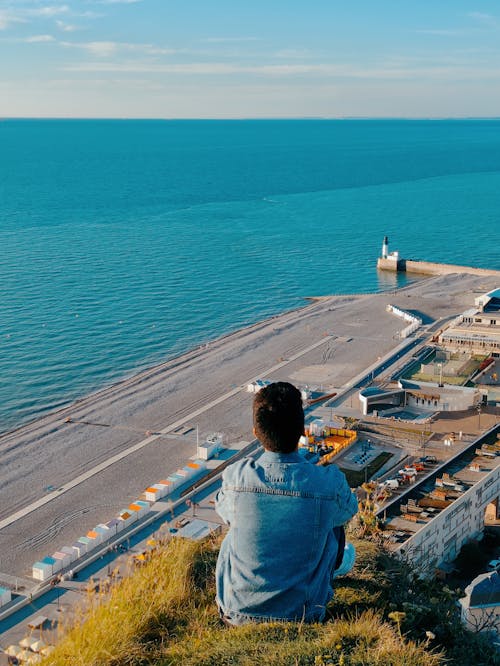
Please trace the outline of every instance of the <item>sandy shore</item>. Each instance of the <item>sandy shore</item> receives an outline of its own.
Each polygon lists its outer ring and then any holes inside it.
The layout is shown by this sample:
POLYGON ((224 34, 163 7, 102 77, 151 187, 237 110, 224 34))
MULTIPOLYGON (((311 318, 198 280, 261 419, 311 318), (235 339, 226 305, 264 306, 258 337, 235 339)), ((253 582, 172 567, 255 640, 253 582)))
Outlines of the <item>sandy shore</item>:
POLYGON ((385 310, 388 303, 423 313, 428 321, 451 316, 471 306, 476 295, 497 286, 494 278, 465 275, 449 275, 424 279, 396 291, 365 295, 339 296, 312 301, 302 308, 256 324, 198 348, 0 437, 0 454, 2 462, 0 497, 0 522, 50 494, 50 501, 0 530, 0 583, 2 573, 29 577, 31 563, 72 541, 97 523, 109 519, 139 495, 146 486, 163 478, 196 453, 196 425, 201 437, 213 431, 223 431, 229 443, 251 439, 251 396, 245 389, 247 383, 257 377, 321 386, 328 391, 338 390, 364 369, 399 344, 398 333, 406 324, 385 310), (58 496, 56 491, 101 464, 104 468, 58 496), (105 461, 140 443, 142 447, 111 465, 105 461))

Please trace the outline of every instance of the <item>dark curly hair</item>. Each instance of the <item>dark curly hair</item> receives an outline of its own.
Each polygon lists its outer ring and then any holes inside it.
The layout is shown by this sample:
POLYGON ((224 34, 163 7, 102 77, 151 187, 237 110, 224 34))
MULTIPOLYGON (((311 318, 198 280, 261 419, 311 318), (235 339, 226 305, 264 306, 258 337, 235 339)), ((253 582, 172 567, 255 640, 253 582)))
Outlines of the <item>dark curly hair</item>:
POLYGON ((266 450, 275 452, 288 453, 294 451, 297 447, 300 436, 304 434, 304 415, 301 394, 297 388, 288 382, 275 382, 261 389, 255 396, 253 406, 253 414, 255 433, 257 437, 266 450))

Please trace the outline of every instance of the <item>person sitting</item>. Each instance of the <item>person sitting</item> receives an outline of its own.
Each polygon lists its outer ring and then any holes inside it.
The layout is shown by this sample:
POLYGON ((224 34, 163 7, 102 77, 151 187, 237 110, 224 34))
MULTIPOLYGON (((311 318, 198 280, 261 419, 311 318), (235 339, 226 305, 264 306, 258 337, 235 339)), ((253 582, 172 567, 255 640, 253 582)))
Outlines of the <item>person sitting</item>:
POLYGON ((229 529, 221 545, 216 568, 216 599, 222 619, 226 624, 233 625, 272 620, 316 622, 324 619, 327 605, 333 594, 332 583, 335 568, 343 559, 343 526, 357 511, 357 500, 348 485, 344 474, 335 466, 315 466, 298 453, 299 438, 304 433, 304 414, 300 391, 289 382, 276 382, 262 389, 255 396, 253 407, 254 433, 265 450, 258 459, 246 458, 228 466, 223 472, 221 488, 216 498, 216 510, 229 529))

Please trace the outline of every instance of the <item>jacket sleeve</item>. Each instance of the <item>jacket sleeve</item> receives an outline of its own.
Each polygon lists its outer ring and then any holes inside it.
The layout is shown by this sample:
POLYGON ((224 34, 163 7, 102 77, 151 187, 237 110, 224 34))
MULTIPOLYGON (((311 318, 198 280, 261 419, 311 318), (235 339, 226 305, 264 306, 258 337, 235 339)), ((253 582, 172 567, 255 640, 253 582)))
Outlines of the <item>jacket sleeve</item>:
POLYGON ((337 469, 337 474, 335 479, 338 502, 338 511, 334 521, 335 526, 339 526, 344 524, 350 520, 358 511, 358 502, 356 496, 352 491, 348 484, 345 476, 341 471, 337 469))
POLYGON ((227 469, 223 472, 222 479, 222 485, 215 498, 215 509, 219 516, 221 517, 225 524, 230 525, 233 521, 233 510, 234 504, 232 496, 233 492, 227 488, 227 469))

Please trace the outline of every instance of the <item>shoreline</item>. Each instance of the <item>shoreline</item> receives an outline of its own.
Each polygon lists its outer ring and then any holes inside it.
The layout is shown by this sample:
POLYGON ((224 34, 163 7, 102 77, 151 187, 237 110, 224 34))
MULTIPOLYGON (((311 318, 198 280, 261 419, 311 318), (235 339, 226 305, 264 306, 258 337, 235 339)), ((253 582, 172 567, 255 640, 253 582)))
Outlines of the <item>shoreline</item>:
MULTIPOLYGON (((60 407, 55 409, 49 409, 38 415, 7 430, 0 432, 0 442, 4 438, 34 424, 45 418, 63 413, 73 407, 81 407, 86 403, 102 396, 108 392, 125 386, 129 383, 142 378, 146 379, 163 370, 172 368, 173 369, 189 358, 196 358, 196 352, 200 352, 213 344, 224 340, 232 336, 257 327, 289 313, 297 312, 306 307, 307 303, 305 305, 290 309, 221 335, 196 346, 166 358, 158 363, 151 365, 125 376, 99 388, 74 399, 60 407)), ((331 297, 318 297, 322 299, 331 297)), ((311 298, 316 301, 316 296, 311 298)), ((304 300, 310 300, 307 296, 304 300)))
MULTIPOLYGON (((268 325, 272 321, 292 313, 297 313, 306 308, 312 303, 328 301, 334 299, 348 299, 359 298, 394 291, 390 288, 371 292, 358 292, 351 294, 339 294, 315 296, 303 296, 304 304, 293 308, 284 310, 278 313, 225 333, 178 353, 152 365, 147 366, 122 377, 69 401, 56 409, 48 409, 31 418, 5 430, 0 432, 0 444, 2 439, 37 424, 41 420, 64 413, 73 408, 78 408, 103 396, 109 392, 126 386, 130 383, 139 382, 165 370, 174 369, 188 360, 196 360, 199 354, 209 346, 222 343, 227 339, 247 332, 250 333, 268 325)), ((406 284, 401 287, 395 287, 396 291, 401 290, 410 285, 406 284)), ((409 284, 414 284, 415 279, 409 284)), ((419 279, 424 279, 424 275, 419 279)))
POLYGON ((433 322, 465 310, 476 293, 494 280, 470 276, 439 276, 413 282, 398 289, 361 295, 357 294, 327 297, 247 326, 137 374, 0 436, 0 454, 2 458, 2 486, 0 490, 0 520, 11 526, 2 531, 2 569, 5 574, 27 576, 27 567, 59 544, 77 539, 83 528, 108 520, 141 493, 143 489, 174 472, 196 453, 197 431, 201 440, 210 433, 222 432, 231 451, 251 439, 251 397, 245 385, 256 378, 291 382, 299 386, 320 387, 326 393, 339 392, 351 385, 353 379, 400 344, 399 334, 405 323, 387 311, 387 303, 423 312, 433 322), (25 516, 26 508, 43 501, 43 505, 25 516), (22 516, 12 524, 11 517, 22 516))

